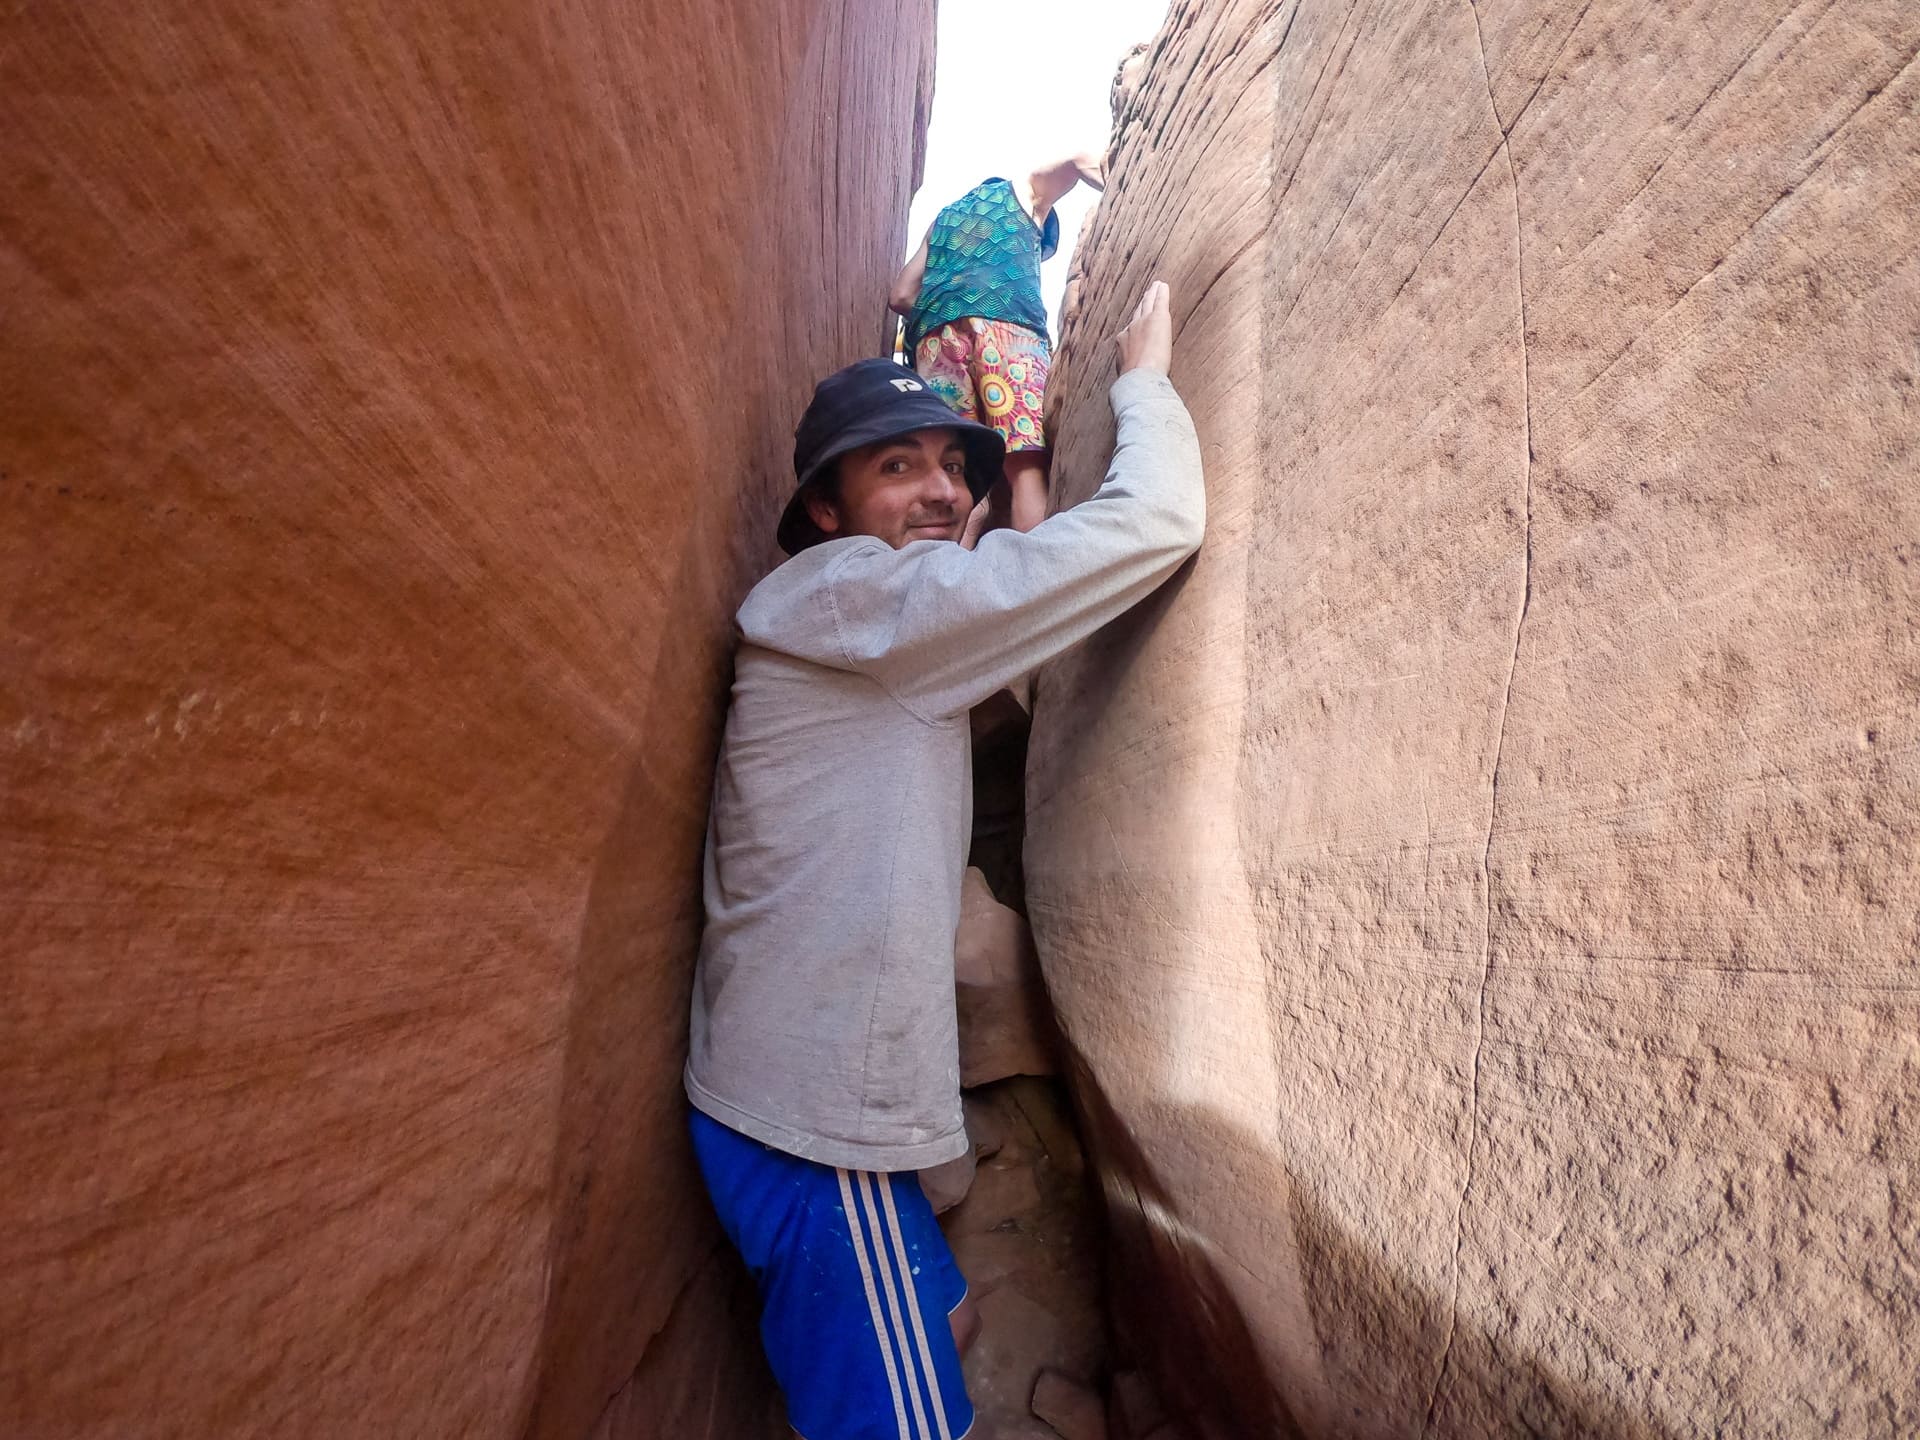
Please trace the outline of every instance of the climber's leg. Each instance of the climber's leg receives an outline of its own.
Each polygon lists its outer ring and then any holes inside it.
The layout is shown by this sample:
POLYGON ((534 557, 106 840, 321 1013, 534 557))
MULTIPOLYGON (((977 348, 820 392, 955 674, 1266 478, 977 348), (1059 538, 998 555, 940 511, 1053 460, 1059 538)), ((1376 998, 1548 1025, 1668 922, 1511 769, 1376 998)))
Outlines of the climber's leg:
POLYGON ((722 1224, 753 1275, 762 1300, 761 1337, 771 1367, 785 1396, 790 1423, 808 1440, 861 1440, 874 1436, 959 1440, 973 1423, 973 1409, 964 1389, 954 1316, 965 1308, 966 1285, 915 1175, 840 1169, 807 1161, 759 1143, 695 1111, 690 1122, 698 1161, 722 1224))
MULTIPOLYGON (((913 359, 913 368, 943 402, 965 419, 987 424, 980 410, 975 374, 980 327, 986 322, 961 318, 930 331, 919 340, 913 359)), ((968 549, 981 533, 1012 524, 1011 493, 1006 483, 995 485, 986 500, 986 511, 977 524, 970 521, 968 549)))
POLYGON ((1044 422, 1044 394, 1050 366, 1050 352, 1045 336, 1008 322, 973 319, 965 323, 974 330, 970 371, 979 406, 974 417, 998 430, 1006 444, 1005 469, 1007 484, 1004 500, 995 502, 1008 524, 1020 532, 1032 529, 1047 515, 1049 451, 1044 422))
POLYGON ((1010 513, 1009 522, 1016 531, 1028 531, 1046 517, 1048 503, 1048 452, 1041 450, 1025 450, 1007 454, 1004 466, 1009 487, 1010 513))
POLYGON ((1008 322, 965 317, 923 335, 915 351, 914 368, 942 400, 964 418, 993 426, 1006 442, 1005 481, 991 493, 986 529, 1009 527, 1028 531, 1047 514, 1049 454, 1043 414, 1045 388, 1050 366, 1050 351, 1045 336, 1008 322))

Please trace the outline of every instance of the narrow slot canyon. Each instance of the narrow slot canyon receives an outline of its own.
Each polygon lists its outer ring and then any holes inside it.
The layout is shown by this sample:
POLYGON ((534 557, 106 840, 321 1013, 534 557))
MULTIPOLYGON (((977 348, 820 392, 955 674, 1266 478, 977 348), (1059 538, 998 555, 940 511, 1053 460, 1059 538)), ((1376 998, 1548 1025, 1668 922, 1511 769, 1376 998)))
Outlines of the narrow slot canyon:
MULTIPOLYGON (((1157 37, 1117 65, 1106 189, 1078 240, 1047 400, 1056 510, 1091 496, 1114 449, 1112 337, 1153 277, 1174 294, 1174 380, 1202 440, 1210 517, 1202 551, 1141 605, 974 715, 974 833, 955 968, 970 1157, 924 1178, 984 1320, 967 1372, 985 1440, 1910 1438, 1920 1424, 1920 12, 1904 0, 1646 5, 1617 0, 1175 0, 1157 37)), ((935 68, 933 0, 770 0, 695 10, 594 0, 473 7, 153 2, 19 7, 0 27, 0 498, 5 996, 0 1012, 0 1436, 770 1440, 788 1433, 757 1337, 757 1299, 694 1169, 682 1082, 708 812, 740 600, 774 565, 797 419, 820 375, 892 346, 886 300, 922 171, 935 68)))

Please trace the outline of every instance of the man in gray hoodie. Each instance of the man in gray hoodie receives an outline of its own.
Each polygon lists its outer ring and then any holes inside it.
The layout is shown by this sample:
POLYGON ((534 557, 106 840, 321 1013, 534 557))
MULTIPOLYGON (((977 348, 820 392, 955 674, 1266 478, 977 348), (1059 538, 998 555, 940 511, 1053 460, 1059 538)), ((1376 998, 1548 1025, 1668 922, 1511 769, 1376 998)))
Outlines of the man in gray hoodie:
POLYGON ((909 371, 884 360, 862 361, 822 381, 796 435, 797 490, 778 531, 790 559, 754 588, 738 613, 736 673, 714 791, 704 870, 706 921, 695 986, 686 1076, 696 1153, 723 1224, 761 1288, 763 1341, 795 1427, 807 1440, 960 1440, 973 1422, 958 1359, 974 1323, 960 1275, 913 1173, 965 1153, 952 961, 971 818, 970 709, 1128 609, 1168 578, 1202 541, 1205 505, 1199 448, 1189 415, 1170 384, 1171 324, 1167 286, 1155 281, 1117 339, 1121 373, 1111 389, 1118 443, 1104 483, 1093 496, 1024 532, 1004 529, 961 544, 973 506, 1000 477, 1001 436, 953 414, 909 371))

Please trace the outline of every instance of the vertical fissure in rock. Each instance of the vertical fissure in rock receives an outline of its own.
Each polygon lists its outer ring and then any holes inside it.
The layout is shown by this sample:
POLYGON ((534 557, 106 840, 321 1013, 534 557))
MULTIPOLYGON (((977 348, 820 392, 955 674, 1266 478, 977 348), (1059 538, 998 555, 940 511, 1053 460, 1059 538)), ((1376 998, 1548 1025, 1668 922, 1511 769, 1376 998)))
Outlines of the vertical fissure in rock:
POLYGON ((1523 422, 1523 565, 1521 593, 1514 623, 1508 668, 1496 728, 1496 740, 1489 775, 1488 815, 1480 867, 1483 919, 1481 970, 1475 1003, 1475 1031, 1469 1069, 1469 1113, 1464 1175, 1454 1214, 1455 1237, 1450 1262, 1447 1323, 1425 1409, 1421 1434, 1429 1434, 1452 1362, 1459 1321, 1460 1283, 1466 1209, 1476 1177, 1481 1105, 1481 1074, 1486 1030, 1488 994, 1494 966, 1491 856, 1498 816, 1500 771, 1522 636, 1532 596, 1533 542, 1532 472, 1533 452, 1523 229, 1517 174, 1507 127, 1502 123, 1493 88, 1477 3, 1469 4, 1490 111, 1500 135, 1499 148, 1508 168, 1513 203, 1515 280, 1523 422))
MULTIPOLYGON (((1165 1247, 1183 1243, 1157 1228, 1169 1209, 1147 1158, 1134 1148, 1088 1067, 1058 1026, 1024 910, 1025 776, 1030 720, 1004 691, 973 714, 975 817, 955 958, 961 1084, 971 1153, 921 1176, 968 1285, 983 1328, 964 1364, 969 1392, 988 1434, 1190 1440, 1194 1415, 1160 1358, 1131 1350, 1141 1339, 1129 1326, 1126 1291, 1109 1293, 1107 1276, 1119 1274, 1186 1319, 1185 1330, 1210 1336, 1212 1357, 1242 1379, 1258 1374, 1250 1340, 1219 1303, 1225 1296, 1196 1287, 1165 1247)), ((1224 1401, 1229 1412, 1265 1414, 1258 1394, 1224 1401)), ((1284 1433, 1262 1419, 1229 1433, 1266 1436, 1284 1433)))
POLYGON ((1034 1433, 1035 1418, 1066 1421, 1069 1416, 1096 1417, 1104 1428, 1113 1372, 1102 1273, 1103 1227, 1064 1072, 1063 1048, 1024 911, 1024 779, 1029 720, 1005 691, 974 714, 974 824, 955 957, 961 1079, 970 1153, 921 1176, 982 1319, 980 1336, 965 1360, 968 1387, 983 1425, 993 1433, 1034 1433))

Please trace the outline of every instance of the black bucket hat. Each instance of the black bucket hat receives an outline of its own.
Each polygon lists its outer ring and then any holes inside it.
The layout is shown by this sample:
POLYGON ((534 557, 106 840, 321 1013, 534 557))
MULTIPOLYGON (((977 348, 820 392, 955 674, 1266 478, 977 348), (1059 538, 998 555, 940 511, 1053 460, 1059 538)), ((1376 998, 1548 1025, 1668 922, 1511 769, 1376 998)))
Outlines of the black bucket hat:
POLYGON ((806 487, 827 472, 832 462, 848 452, 885 439, 923 429, 954 428, 967 454, 966 473, 969 491, 977 503, 1002 478, 1005 443, 994 429, 956 415, 915 372, 890 360, 875 358, 855 362, 820 381, 796 430, 794 456, 797 489, 779 521, 776 540, 789 556, 824 538, 805 509, 806 487))

